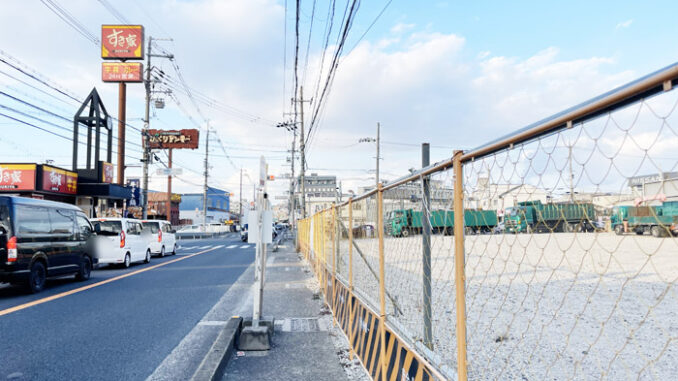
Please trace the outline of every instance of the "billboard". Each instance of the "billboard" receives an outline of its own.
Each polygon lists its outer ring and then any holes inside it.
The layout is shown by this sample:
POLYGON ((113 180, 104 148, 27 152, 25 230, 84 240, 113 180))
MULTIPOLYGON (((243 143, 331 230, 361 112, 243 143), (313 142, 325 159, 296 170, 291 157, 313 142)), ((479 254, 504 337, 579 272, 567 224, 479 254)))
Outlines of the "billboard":
POLYGON ((109 183, 109 184, 114 182, 114 165, 111 163, 105 162, 101 162, 102 164, 101 177, 102 175, 101 181, 104 183, 109 183))
POLYGON ((198 149, 199 131, 196 129, 168 130, 160 130, 148 129, 150 145, 150 149, 165 149, 169 148, 188 149, 198 149))
POLYGON ((12 191, 35 190, 36 184, 36 164, 0 164, 0 191, 12 191))
POLYGON ((140 179, 136 178, 132 178, 127 180, 127 187, 131 190, 132 197, 129 201, 128 206, 132 207, 136 207, 141 205, 140 200, 140 179))
POLYGON ((102 62, 102 82, 142 82, 143 78, 143 64, 139 62, 102 62))
POLYGON ((144 30, 142 25, 102 25, 101 34, 102 59, 135 59, 144 60, 144 55, 143 47, 144 45, 144 30))
POLYGON ((72 172, 57 168, 45 165, 42 165, 42 190, 52 192, 67 194, 77 194, 77 173, 72 172))

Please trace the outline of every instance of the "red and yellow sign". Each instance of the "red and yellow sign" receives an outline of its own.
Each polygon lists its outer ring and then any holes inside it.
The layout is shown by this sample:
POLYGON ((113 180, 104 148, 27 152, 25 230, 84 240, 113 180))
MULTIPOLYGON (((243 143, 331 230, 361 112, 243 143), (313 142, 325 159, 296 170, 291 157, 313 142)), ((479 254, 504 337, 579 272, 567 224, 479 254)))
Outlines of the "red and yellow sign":
POLYGON ((102 62, 102 82, 141 82, 143 75, 143 64, 138 62, 133 62, 129 63, 125 62, 102 62))
POLYGON ((12 191, 35 190, 36 184, 36 164, 0 164, 0 191, 12 191))
POLYGON ((50 192, 54 192, 68 194, 77 194, 77 173, 44 165, 42 167, 42 190, 50 192))
POLYGON ((102 182, 105 183, 113 183, 114 181, 114 165, 111 163, 106 162, 102 162, 102 182))
POLYGON ((196 129, 168 130, 160 130, 148 129, 150 145, 151 149, 165 149, 169 148, 186 149, 198 149, 199 131, 196 129))
POLYGON ((102 49, 102 58, 107 59, 138 59, 143 60, 144 56, 143 46, 144 44, 144 30, 142 25, 102 25, 101 33, 102 49))

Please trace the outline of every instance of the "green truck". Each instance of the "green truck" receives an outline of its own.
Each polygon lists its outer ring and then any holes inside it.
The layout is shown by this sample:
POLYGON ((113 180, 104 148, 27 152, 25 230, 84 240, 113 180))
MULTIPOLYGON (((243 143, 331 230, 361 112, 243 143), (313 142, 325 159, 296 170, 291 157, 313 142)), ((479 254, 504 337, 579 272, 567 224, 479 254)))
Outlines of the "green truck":
POLYGON ((591 232, 595 231, 595 210, 592 203, 549 203, 543 204, 540 200, 520 202, 516 206, 505 209, 504 227, 507 232, 518 233, 524 232, 528 233, 533 232, 591 232))
MULTIPOLYGON (((412 234, 421 234, 422 230, 422 212, 411 209, 401 209, 392 211, 387 215, 385 228, 388 235, 395 237, 406 237, 412 234)), ((464 223, 466 234, 487 233, 492 232, 497 223, 497 217, 496 212, 492 211, 478 210, 464 210, 464 223)), ((433 210, 430 214, 430 218, 432 233, 436 233, 453 234, 454 222, 454 212, 446 210, 433 210)))
POLYGON ((649 233, 655 237, 665 237, 671 235, 678 235, 678 201, 669 201, 657 206, 617 206, 613 208, 611 219, 611 227, 617 235, 633 232, 639 235, 649 233))

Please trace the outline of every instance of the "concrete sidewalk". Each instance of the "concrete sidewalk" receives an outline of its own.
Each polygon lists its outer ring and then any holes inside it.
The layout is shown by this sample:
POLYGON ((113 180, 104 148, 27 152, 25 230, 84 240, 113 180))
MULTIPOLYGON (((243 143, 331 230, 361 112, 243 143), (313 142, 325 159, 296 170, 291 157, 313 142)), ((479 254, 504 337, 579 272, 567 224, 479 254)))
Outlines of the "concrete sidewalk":
POLYGON ((347 342, 338 329, 332 327, 332 319, 327 309, 323 308, 322 301, 313 290, 318 287, 309 269, 287 241, 277 252, 267 254, 273 257, 266 270, 266 281, 264 299, 263 316, 275 318, 275 333, 272 340, 272 349, 268 351, 242 352, 235 351, 228 363, 222 380, 356 380, 369 379, 359 363, 347 360, 347 342))

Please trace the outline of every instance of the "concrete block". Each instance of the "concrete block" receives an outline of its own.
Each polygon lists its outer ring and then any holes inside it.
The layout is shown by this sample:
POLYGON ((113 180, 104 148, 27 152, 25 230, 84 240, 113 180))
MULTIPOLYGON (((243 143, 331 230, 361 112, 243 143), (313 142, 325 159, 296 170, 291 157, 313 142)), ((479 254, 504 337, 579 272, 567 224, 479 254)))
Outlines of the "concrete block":
POLYGON ((271 341, 274 331, 274 319, 262 319, 258 321, 258 325, 254 326, 251 318, 246 318, 243 322, 238 341, 238 349, 244 351, 252 351, 271 350, 271 341))

